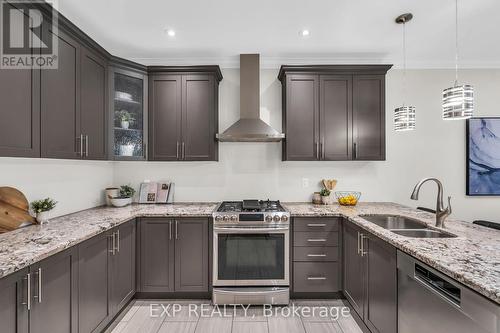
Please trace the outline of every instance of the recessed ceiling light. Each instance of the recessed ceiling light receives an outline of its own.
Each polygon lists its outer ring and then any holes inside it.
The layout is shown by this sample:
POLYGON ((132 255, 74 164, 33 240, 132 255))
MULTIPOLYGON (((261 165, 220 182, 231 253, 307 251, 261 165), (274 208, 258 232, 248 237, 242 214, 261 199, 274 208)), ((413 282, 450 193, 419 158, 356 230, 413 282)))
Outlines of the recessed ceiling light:
POLYGON ((310 31, 306 29, 299 31, 299 35, 303 37, 307 37, 310 36, 310 31))
POLYGON ((166 32, 169 37, 174 37, 176 35, 175 31, 171 29, 167 29, 166 32))

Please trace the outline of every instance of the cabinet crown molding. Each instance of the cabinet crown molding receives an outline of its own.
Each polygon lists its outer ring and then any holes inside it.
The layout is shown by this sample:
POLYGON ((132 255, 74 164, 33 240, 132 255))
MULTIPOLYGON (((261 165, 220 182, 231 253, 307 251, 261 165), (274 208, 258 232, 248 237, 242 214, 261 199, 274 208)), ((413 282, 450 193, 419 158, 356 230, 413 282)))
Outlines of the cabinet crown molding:
POLYGON ((344 65, 282 65, 279 70, 278 79, 283 82, 285 75, 292 73, 299 74, 354 74, 358 73, 363 74, 374 74, 385 75, 388 71, 394 65, 388 64, 364 65, 349 64, 344 65))

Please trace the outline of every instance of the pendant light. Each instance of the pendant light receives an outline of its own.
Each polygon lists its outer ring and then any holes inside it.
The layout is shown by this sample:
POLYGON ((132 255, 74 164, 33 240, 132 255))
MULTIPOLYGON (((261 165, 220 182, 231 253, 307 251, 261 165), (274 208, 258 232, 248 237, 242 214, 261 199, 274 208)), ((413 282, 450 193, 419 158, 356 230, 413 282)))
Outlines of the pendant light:
POLYGON ((395 22, 403 25, 403 105, 399 107, 394 110, 394 125, 395 131, 410 131, 415 129, 416 125, 416 110, 414 106, 409 106, 404 103, 406 96, 406 31, 405 27, 406 23, 410 21, 414 16, 410 13, 406 13, 401 15, 396 18, 395 22))
POLYGON ((454 86, 443 90, 442 97, 443 119, 448 120, 465 119, 473 117, 474 103, 474 90, 472 85, 458 85, 458 7, 458 0, 455 0, 455 79, 454 86))

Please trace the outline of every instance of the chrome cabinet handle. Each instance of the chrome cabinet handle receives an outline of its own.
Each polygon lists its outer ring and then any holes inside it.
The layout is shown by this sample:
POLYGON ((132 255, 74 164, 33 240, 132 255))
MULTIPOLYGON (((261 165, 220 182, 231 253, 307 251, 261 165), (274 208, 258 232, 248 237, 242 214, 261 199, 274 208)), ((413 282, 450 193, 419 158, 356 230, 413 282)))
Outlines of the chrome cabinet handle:
POLYGON ((184 161, 185 157, 185 144, 186 143, 182 142, 182 158, 184 161))
POLYGON ((116 240, 117 238, 116 245, 116 252, 119 253, 120 251, 120 230, 118 229, 116 233, 116 240))
POLYGON ((179 159, 179 145, 180 145, 178 141, 176 143, 176 159, 179 159))
POLYGON ((311 242, 326 242, 326 239, 309 239, 306 241, 311 242))
POLYGON ((353 146, 354 147, 353 152, 353 159, 357 159, 358 153, 358 147, 357 143, 354 143, 353 146))
POLYGON ((309 227, 324 227, 327 225, 323 223, 311 223, 306 225, 309 227))
POLYGON ((320 158, 319 153, 319 147, 318 142, 313 143, 315 144, 315 158, 318 159, 320 158))
POLYGON ((76 139, 79 140, 79 151, 77 153, 79 154, 80 158, 83 158, 83 134, 80 134, 79 138, 76 139))
POLYGON ((85 156, 88 157, 89 155, 89 136, 87 135, 85 135, 85 156))
POLYGON ((111 249, 108 251, 113 255, 115 255, 115 233, 113 233, 110 235, 111 239, 111 249))
POLYGON ((175 238, 177 241, 178 237, 178 222, 179 221, 175 220, 175 238))
POLYGON ((357 254, 359 255, 361 250, 360 249, 360 234, 361 233, 357 232, 357 254))
POLYGON ((307 254, 308 257, 326 257, 326 254, 307 254))
POLYGON ((170 219, 169 224, 169 240, 173 239, 172 238, 172 222, 170 219))
POLYGON ((22 280, 26 280, 27 285, 26 292, 27 290, 27 295, 26 302, 24 302, 21 304, 26 305, 27 309, 27 310, 31 310, 31 274, 29 273, 27 273, 26 277, 22 280))
POLYGON ((318 276, 320 277, 307 277, 307 280, 326 280, 326 277, 318 276))
POLYGON ((363 234, 361 234, 360 239, 360 253, 362 257, 364 257, 362 256, 369 254, 365 251, 364 246, 364 240, 368 238, 363 234))
POLYGON ((325 157, 325 150, 324 137, 322 138, 321 147, 321 159, 324 159, 325 157))
POLYGON ((33 298, 36 298, 38 301, 38 303, 42 303, 42 270, 40 266, 35 274, 37 275, 38 285, 38 293, 37 295, 33 295, 33 298))

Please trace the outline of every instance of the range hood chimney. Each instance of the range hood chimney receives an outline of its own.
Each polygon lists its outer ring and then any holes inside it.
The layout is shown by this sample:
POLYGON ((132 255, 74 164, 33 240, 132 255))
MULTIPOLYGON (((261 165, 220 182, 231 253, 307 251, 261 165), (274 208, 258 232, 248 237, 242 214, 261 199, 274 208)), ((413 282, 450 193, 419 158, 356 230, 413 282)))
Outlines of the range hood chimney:
POLYGON ((222 142, 277 142, 282 140, 286 135, 277 131, 262 120, 260 118, 260 67, 258 54, 240 54, 240 119, 228 128, 223 133, 215 135, 217 139, 222 142))

